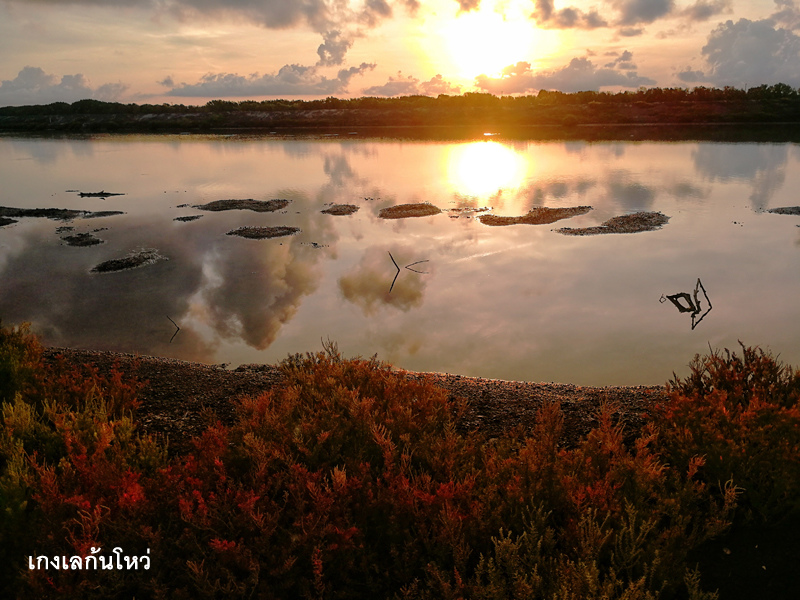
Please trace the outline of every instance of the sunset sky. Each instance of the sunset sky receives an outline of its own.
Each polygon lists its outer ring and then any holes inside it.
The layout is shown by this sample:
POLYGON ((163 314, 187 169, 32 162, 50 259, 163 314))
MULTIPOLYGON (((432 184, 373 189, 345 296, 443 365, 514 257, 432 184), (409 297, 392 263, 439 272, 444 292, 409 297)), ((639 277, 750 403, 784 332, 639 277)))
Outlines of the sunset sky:
POLYGON ((0 0, 0 106, 47 103, 92 98, 122 102, 200 104, 214 98, 232 99, 301 98, 455 94, 473 91, 501 94, 535 94, 540 88, 566 91, 635 89, 641 86, 682 87, 731 85, 741 87, 781 82, 800 87, 800 7, 792 0, 229 0, 0 0))

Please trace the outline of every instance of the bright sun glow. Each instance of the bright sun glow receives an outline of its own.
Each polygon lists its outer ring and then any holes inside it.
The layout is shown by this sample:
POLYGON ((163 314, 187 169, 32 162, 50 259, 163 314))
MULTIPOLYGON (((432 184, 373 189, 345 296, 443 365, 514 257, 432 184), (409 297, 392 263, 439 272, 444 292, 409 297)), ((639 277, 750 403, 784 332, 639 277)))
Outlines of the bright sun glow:
POLYGON ((525 158, 507 146, 493 141, 481 141, 452 147, 448 157, 448 174, 454 192, 466 196, 487 198, 502 190, 518 188, 523 184, 527 176, 529 165, 525 158))
POLYGON ((444 24, 440 32, 446 50, 460 77, 471 79, 481 74, 492 76, 499 76, 503 68, 524 60, 530 61, 534 54, 537 32, 529 20, 507 11, 503 15, 495 9, 494 2, 484 1, 479 10, 463 13, 444 24))

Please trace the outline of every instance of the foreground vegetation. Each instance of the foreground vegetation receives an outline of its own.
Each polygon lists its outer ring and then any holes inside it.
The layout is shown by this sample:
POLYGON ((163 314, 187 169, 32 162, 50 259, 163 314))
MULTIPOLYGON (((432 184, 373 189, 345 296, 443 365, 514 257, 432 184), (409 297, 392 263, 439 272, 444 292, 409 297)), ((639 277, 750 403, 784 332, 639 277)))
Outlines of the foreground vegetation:
POLYGON ((462 406, 432 384, 404 379, 376 360, 344 360, 332 345, 321 353, 288 357, 281 366, 288 385, 257 397, 239 399, 237 423, 227 428, 208 414, 208 427, 190 452, 169 459, 162 443, 136 433, 137 393, 143 384, 85 367, 44 363, 38 341, 24 328, 0 328, 0 593, 3 597, 160 598, 365 598, 596 599, 714 598, 703 586, 703 574, 687 565, 687 552, 727 529, 747 522, 772 523, 800 514, 800 374, 758 349, 743 347, 741 357, 726 351, 695 358, 689 378, 670 381, 670 400, 628 446, 614 420, 614 406, 599 407, 597 427, 574 449, 559 447, 561 416, 557 405, 542 408, 534 431, 489 440, 477 432, 460 434, 455 427, 462 406), (114 564, 112 549, 141 560, 114 564), (94 556, 103 558, 103 567, 89 565, 94 556))
POLYGON ((366 97, 347 99, 331 97, 320 100, 210 101, 201 107, 179 104, 126 104, 87 99, 71 103, 58 102, 45 105, 0 107, 0 132, 198 132, 243 129, 283 132, 356 130, 360 135, 385 134, 395 135, 413 127, 414 135, 469 136, 497 130, 507 137, 612 137, 623 135, 628 140, 632 132, 616 130, 621 126, 648 125, 650 135, 672 138, 676 136, 721 136, 719 131, 703 132, 699 125, 736 125, 737 137, 765 136, 759 128, 747 129, 746 125, 783 124, 782 129, 767 133, 797 140, 797 131, 786 131, 785 123, 799 124, 800 94, 796 88, 781 83, 748 88, 650 88, 614 93, 587 91, 572 93, 542 90, 535 96, 497 96, 486 93, 467 93, 455 96, 441 95, 436 98, 418 95, 393 98, 366 97), (588 131, 583 125, 604 125, 605 129, 588 131), (675 129, 676 123, 684 125, 686 130, 675 129), (431 127, 433 132, 419 131, 431 127))

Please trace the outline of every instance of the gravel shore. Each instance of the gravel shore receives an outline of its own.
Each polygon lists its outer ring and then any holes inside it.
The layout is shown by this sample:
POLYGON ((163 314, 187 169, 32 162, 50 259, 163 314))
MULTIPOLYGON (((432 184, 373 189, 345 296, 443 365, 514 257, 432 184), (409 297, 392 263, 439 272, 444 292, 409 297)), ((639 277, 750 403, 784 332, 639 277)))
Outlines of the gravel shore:
MULTIPOLYGON (((44 360, 53 361, 61 354, 71 364, 92 363, 103 373, 117 363, 123 373, 136 376, 146 383, 140 395, 141 403, 137 419, 143 432, 168 440, 171 454, 186 449, 191 437, 202 432, 212 415, 224 423, 232 423, 234 418, 234 400, 244 395, 254 395, 282 385, 282 375, 275 365, 243 365, 231 370, 224 365, 209 365, 171 359, 120 353, 47 347, 44 360)), ((613 404, 616 419, 624 425, 628 437, 634 436, 655 406, 666 398, 665 388, 661 386, 607 387, 587 387, 564 384, 509 381, 436 373, 418 373, 397 369, 396 372, 412 379, 426 378, 448 391, 451 396, 465 398, 468 406, 459 426, 462 430, 478 429, 493 437, 498 437, 518 427, 525 431, 532 429, 538 408, 547 402, 558 402, 564 416, 563 446, 572 446, 596 424, 597 409, 605 402, 613 404)))

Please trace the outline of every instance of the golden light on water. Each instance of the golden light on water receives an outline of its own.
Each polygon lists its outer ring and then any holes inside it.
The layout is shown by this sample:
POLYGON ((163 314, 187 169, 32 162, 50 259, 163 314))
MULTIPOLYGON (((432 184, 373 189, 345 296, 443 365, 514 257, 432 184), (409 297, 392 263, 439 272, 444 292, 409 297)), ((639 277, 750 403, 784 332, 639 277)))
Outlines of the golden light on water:
POLYGON ((527 159, 506 145, 493 141, 481 141, 453 146, 447 156, 448 165, 447 169, 449 180, 454 192, 461 195, 483 198, 492 196, 503 190, 515 189, 521 187, 527 177, 530 166, 527 159))

